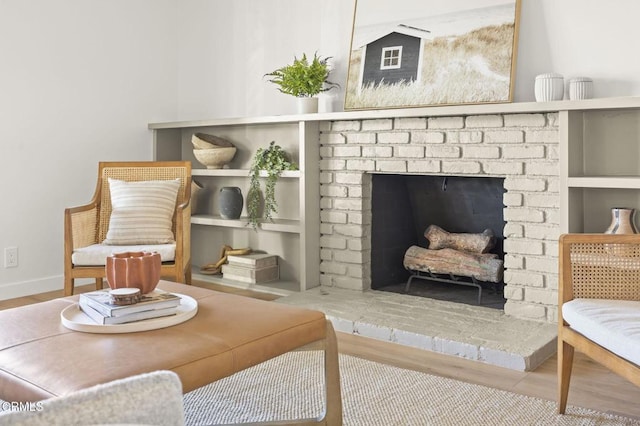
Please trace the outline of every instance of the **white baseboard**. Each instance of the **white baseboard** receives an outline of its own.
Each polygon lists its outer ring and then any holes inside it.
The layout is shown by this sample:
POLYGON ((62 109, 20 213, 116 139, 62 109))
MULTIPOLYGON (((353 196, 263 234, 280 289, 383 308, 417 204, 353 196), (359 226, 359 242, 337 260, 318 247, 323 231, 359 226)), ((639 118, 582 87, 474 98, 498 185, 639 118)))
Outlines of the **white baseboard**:
MULTIPOLYGON (((26 281, 9 283, 0 285, 0 300, 4 300, 27 296, 42 293, 58 290, 62 290, 64 286, 63 275, 55 276, 26 281)), ((76 280, 76 286, 83 285, 82 280, 76 280)), ((92 280, 87 280, 87 283, 95 282, 92 280)))

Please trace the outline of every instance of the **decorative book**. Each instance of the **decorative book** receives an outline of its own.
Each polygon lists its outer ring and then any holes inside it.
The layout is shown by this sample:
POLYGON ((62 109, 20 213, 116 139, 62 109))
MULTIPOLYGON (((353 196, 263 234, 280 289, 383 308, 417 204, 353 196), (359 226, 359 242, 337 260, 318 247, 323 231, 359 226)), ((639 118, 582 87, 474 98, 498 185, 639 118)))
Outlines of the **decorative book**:
POLYGON ((118 316, 106 316, 94 309, 86 303, 86 299, 79 301, 79 306, 82 311, 97 324, 106 325, 121 324, 168 316, 177 314, 177 306, 164 308, 146 310, 118 316))
POLYGON ((103 316, 110 317, 115 317, 132 314, 138 312, 168 308, 176 308, 180 303, 180 297, 174 294, 158 290, 156 290, 150 293, 143 295, 137 303, 130 305, 120 305, 112 304, 108 289, 86 293, 82 293, 79 298, 80 306, 84 305, 92 308, 103 316))
POLYGON ((226 264, 222 266, 223 278, 248 283, 258 283, 276 280, 279 278, 279 270, 278 265, 275 265, 262 268, 254 268, 234 265, 232 264, 226 264))
POLYGON ((227 260, 229 265, 234 265, 254 268, 256 269, 268 267, 273 266, 278 264, 278 256, 265 253, 251 253, 253 254, 241 255, 228 255, 227 260))

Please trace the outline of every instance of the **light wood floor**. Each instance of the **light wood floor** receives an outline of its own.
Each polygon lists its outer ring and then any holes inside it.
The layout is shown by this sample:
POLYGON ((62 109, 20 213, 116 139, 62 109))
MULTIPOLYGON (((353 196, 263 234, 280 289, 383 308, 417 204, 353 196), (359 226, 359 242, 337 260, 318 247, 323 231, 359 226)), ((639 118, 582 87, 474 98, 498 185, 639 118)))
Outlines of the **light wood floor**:
MULTIPOLYGON (((337 332, 340 352, 374 361, 445 377, 551 400, 556 400, 556 357, 550 358, 533 372, 520 372, 454 357, 367 338, 337 332)), ((576 353, 568 404, 640 419, 640 388, 610 372, 585 356, 576 353)), ((62 296, 62 291, 55 291, 10 300, 0 301, 0 310, 48 300, 62 296)), ((266 300, 274 300, 277 296, 226 287, 200 282, 193 283, 199 286, 266 300)), ((93 286, 84 286, 77 289, 76 293, 93 290, 93 286)))

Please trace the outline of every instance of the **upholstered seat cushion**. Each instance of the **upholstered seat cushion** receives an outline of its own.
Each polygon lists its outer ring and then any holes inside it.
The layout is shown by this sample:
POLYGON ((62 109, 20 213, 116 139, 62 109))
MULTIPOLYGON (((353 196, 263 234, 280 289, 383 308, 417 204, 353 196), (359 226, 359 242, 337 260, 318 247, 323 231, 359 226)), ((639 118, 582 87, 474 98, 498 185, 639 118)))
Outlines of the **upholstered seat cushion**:
POLYGON ((105 265, 107 257, 114 253, 147 251, 148 252, 158 252, 161 256, 161 261, 166 262, 175 261, 176 244, 170 244, 146 245, 123 245, 119 246, 96 244, 75 250, 72 255, 72 262, 74 266, 98 266, 105 265))
POLYGON ((575 299, 562 305, 562 314, 565 321, 569 324, 571 328, 610 351, 640 366, 640 301, 609 300, 597 299, 575 299))

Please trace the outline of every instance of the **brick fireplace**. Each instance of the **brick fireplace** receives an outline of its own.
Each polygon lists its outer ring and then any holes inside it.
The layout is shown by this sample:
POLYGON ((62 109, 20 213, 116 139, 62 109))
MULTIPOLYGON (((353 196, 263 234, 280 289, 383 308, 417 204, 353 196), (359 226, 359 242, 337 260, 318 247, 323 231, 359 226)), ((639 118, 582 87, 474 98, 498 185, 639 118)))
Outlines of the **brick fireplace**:
POLYGON ((372 119, 324 122, 320 123, 321 266, 321 286, 360 291, 371 289, 371 194, 372 176, 379 173, 441 176, 498 177, 504 179, 503 214, 504 219, 505 313, 518 318, 552 322, 556 321, 557 289, 557 240, 560 234, 559 217, 559 165, 558 156, 559 134, 557 113, 537 113, 533 114, 506 114, 435 117, 372 119))

